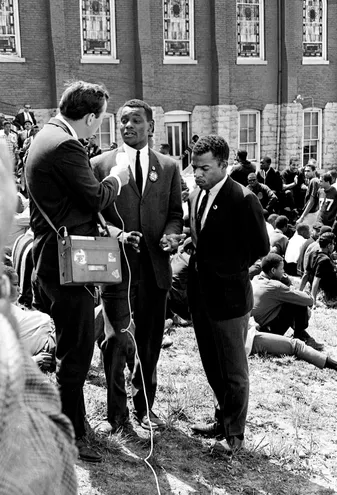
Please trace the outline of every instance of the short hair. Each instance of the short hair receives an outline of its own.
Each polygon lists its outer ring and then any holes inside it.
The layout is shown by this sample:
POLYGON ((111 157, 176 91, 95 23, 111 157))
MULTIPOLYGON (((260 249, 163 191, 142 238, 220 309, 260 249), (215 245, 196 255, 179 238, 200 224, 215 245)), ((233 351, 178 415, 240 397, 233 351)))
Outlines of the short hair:
POLYGON ((170 145, 167 143, 161 143, 160 146, 161 147, 168 150, 170 149, 170 145))
POLYGON ((296 231, 299 235, 303 235, 303 233, 310 233, 310 226, 308 224, 304 223, 299 223, 296 227, 296 231))
POLYGON ((116 142, 111 142, 110 145, 110 149, 116 149, 118 146, 116 142))
POLYGON ((275 253, 269 253, 262 259, 261 266, 262 271, 268 274, 273 268, 277 268, 284 260, 283 259, 279 254, 275 253))
POLYGON ((275 222, 278 216, 276 213, 272 213, 274 214, 269 215, 267 219, 268 223, 269 223, 274 226, 275 224, 275 222))
POLYGON ((325 182, 329 182, 331 185, 333 182, 333 178, 331 172, 327 172, 322 175, 322 180, 325 182))
POLYGON ((193 148, 193 155, 202 155, 208 152, 212 153, 213 157, 217 159, 219 163, 228 162, 229 154, 229 148, 228 144, 224 138, 218 135, 212 135, 203 136, 199 138, 199 139, 193 148))
POLYGON ((256 173, 253 172, 249 174, 247 178, 247 180, 252 179, 253 179, 257 180, 257 176, 256 173))
POLYGON ((277 217, 275 221, 275 228, 280 228, 280 229, 284 228, 288 226, 288 220, 287 216, 283 215, 281 215, 277 217))
POLYGON ((197 142, 199 138, 200 137, 196 134, 192 136, 192 140, 193 142, 197 142))
POLYGON ((290 165, 294 162, 298 162, 298 158, 296 156, 292 156, 291 158, 290 156, 289 165, 290 165))
POLYGON ((152 109, 149 104, 142 100, 138 99, 133 99, 126 101, 123 106, 123 108, 125 107, 138 108, 143 108, 145 111, 146 117, 148 122, 152 121, 153 119, 153 114, 152 109))
POLYGON ((271 159, 270 157, 266 156, 264 157, 263 157, 261 161, 263 161, 269 164, 270 165, 272 160, 271 159))
POLYGON ((59 108, 62 115, 72 120, 77 121, 81 119, 86 115, 93 113, 97 119, 102 112, 105 102, 109 100, 109 95, 106 89, 103 85, 95 84, 82 81, 76 81, 69 84, 65 91, 63 93, 59 104, 59 108))
POLYGON ((14 278, 17 274, 17 273, 13 267, 13 266, 5 264, 3 264, 3 274, 7 276, 11 283, 13 283, 12 282, 14 278))
POLYGON ((335 243, 336 238, 334 234, 331 232, 325 232, 319 236, 318 242, 320 247, 322 248, 326 248, 329 244, 334 243, 335 243))
POLYGON ((333 169, 329 170, 329 172, 331 175, 334 181, 335 179, 336 181, 337 175, 337 171, 334 167, 333 169))
POLYGON ((28 123, 31 124, 33 123, 29 120, 25 120, 24 123, 24 125, 28 123))
POLYGON ((237 157, 241 160, 245 161, 247 158, 247 154, 248 154, 246 150, 242 149, 239 149, 237 152, 237 157))
POLYGON ((311 168, 311 169, 314 173, 316 170, 316 165, 308 162, 305 166, 304 169, 307 167, 311 168))

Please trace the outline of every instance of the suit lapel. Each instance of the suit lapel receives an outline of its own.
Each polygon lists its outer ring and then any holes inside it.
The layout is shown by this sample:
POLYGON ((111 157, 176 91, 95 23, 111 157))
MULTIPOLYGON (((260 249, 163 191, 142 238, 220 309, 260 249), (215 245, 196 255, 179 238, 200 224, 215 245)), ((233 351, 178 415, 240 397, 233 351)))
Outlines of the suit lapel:
POLYGON ((146 197, 149 193, 154 184, 158 181, 160 181, 162 174, 161 168, 157 158, 155 154, 149 148, 149 165, 148 174, 146 178, 146 182, 145 187, 143 194, 143 197, 146 197))
POLYGON ((229 200, 230 194, 233 184, 233 180, 228 176, 224 185, 222 186, 214 200, 208 212, 204 225, 203 230, 212 224, 213 220, 216 216, 219 209, 224 210, 224 209, 230 211, 230 207, 229 200))

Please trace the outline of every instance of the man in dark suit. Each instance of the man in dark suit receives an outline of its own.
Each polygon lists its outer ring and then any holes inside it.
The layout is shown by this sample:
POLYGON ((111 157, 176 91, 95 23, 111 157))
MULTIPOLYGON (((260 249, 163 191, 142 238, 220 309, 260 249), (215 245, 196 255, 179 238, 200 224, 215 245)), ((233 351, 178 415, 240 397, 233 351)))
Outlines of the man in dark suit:
POLYGON ((24 125, 26 121, 30 121, 32 125, 36 125, 36 121, 35 116, 33 111, 31 111, 31 107, 29 104, 25 104, 23 109, 21 109, 14 119, 13 124, 14 125, 20 130, 24 130, 24 125))
POLYGON ((96 214, 114 202, 121 189, 128 182, 129 174, 126 166, 115 167, 114 176, 109 176, 101 183, 94 177, 86 151, 77 139, 90 137, 101 124, 106 109, 109 96, 105 89, 101 86, 81 81, 77 81, 70 85, 62 95, 60 103, 60 113, 46 124, 33 141, 26 164, 26 176, 30 198, 31 226, 34 233, 34 239, 32 252, 36 279, 40 296, 48 307, 55 323, 57 340, 56 356, 60 363, 57 369, 56 376, 59 387, 63 411, 73 422, 80 459, 98 463, 102 457, 87 445, 85 437, 85 412, 83 392, 83 386, 91 361, 94 344, 94 286, 61 286, 59 280, 57 236, 42 214, 41 208, 61 235, 67 229, 69 235, 96 236, 98 232, 96 214))
POLYGON ((228 144, 223 138, 216 135, 209 135, 199 139, 193 150, 192 163, 197 187, 190 195, 190 217, 191 235, 196 251, 191 257, 189 267, 188 298, 200 354, 207 378, 216 398, 215 422, 207 425, 193 425, 195 433, 227 439, 220 446, 228 452, 241 448, 243 444, 249 392, 248 366, 245 348, 249 317, 253 304, 252 288, 249 278, 249 266, 257 259, 269 252, 269 242, 261 205, 256 195, 229 177, 226 172, 229 154, 228 144))
POLYGON ((136 99, 125 102, 121 114, 120 129, 124 143, 122 147, 95 157, 91 161, 96 177, 101 181, 120 161, 129 164, 132 172, 129 183, 122 191, 115 204, 105 209, 102 214, 113 227, 118 238, 125 246, 125 253, 122 253, 122 284, 104 287, 102 297, 106 321, 105 340, 100 344, 103 354, 108 393, 108 421, 103 421, 98 428, 101 433, 111 434, 128 421, 127 395, 125 389, 124 371, 125 363, 133 359, 134 345, 130 335, 121 330, 129 328, 134 330, 139 357, 136 361, 132 378, 132 392, 136 418, 144 429, 163 427, 164 423, 152 410, 156 389, 156 367, 159 357, 164 329, 167 292, 171 287, 170 251, 175 250, 181 237, 183 218, 179 169, 174 160, 151 149, 148 144, 148 135, 152 134, 154 125, 151 106, 144 102, 136 99), (145 389, 141 379, 140 362, 144 373, 145 389), (130 297, 132 316, 127 302, 130 297), (147 416, 146 396, 150 412, 147 416), (129 290, 130 275, 132 285, 129 290), (127 264, 127 260, 130 266, 130 273, 127 264))

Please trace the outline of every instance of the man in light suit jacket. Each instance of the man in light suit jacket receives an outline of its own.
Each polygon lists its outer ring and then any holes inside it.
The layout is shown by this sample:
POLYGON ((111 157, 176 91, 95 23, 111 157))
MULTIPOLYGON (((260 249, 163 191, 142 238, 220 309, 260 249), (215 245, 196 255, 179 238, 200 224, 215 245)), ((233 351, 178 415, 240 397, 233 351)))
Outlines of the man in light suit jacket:
POLYGON ((189 303, 200 354, 207 378, 216 398, 215 422, 205 425, 193 425, 193 430, 197 433, 226 440, 220 445, 228 453, 243 447, 245 424, 248 404, 249 386, 248 366, 245 348, 249 317, 253 304, 252 288, 249 278, 249 266, 257 259, 269 252, 269 243, 262 208, 257 197, 249 190, 229 177, 226 172, 229 154, 228 143, 221 137, 214 134, 200 138, 193 149, 192 162, 197 187, 190 195, 190 217, 191 235, 196 251, 190 258, 188 289, 189 303))
POLYGON ((109 96, 104 87, 81 81, 75 81, 65 90, 60 100, 60 113, 49 121, 36 136, 32 143, 26 164, 26 176, 30 202, 31 225, 34 235, 32 252, 36 282, 40 297, 50 312, 55 324, 57 344, 56 355, 58 362, 56 373, 62 404, 62 410, 73 423, 80 459, 91 462, 100 462, 101 456, 88 445, 86 439, 83 387, 90 364, 94 347, 94 286, 60 286, 57 239, 56 233, 46 220, 41 210, 43 210, 59 233, 64 236, 65 228, 69 235, 98 236, 97 213, 115 201, 123 185, 128 182, 129 174, 127 167, 120 167, 102 183, 97 181, 92 171, 86 151, 77 138, 90 137, 99 127, 106 111, 109 96))
POLYGON ((139 356, 136 360, 132 378, 132 392, 136 418, 144 429, 163 427, 163 422, 152 410, 156 389, 156 367, 160 352, 164 328, 167 293, 171 286, 170 251, 175 249, 182 236, 183 216, 181 196, 180 174, 175 161, 149 148, 148 143, 148 135, 153 133, 153 122, 152 109, 147 103, 136 99, 125 102, 121 115, 120 129, 124 143, 122 147, 95 157, 91 161, 96 177, 102 181, 118 163, 127 162, 132 172, 129 184, 123 189, 114 206, 106 208, 103 212, 105 219, 114 226, 114 231, 120 242, 124 243, 125 253, 122 252, 122 284, 104 287, 102 297, 106 323, 106 335, 101 347, 103 354, 108 393, 108 421, 103 421, 98 428, 100 432, 110 434, 126 423, 129 416, 124 378, 125 363, 133 359, 134 346, 130 335, 121 331, 127 328, 134 329, 139 356), (145 390, 142 383, 139 360, 144 374, 145 390), (132 325, 128 303, 130 297, 133 322, 132 325), (145 392, 147 397, 150 412, 147 416, 145 392), (131 288, 129 293, 128 286, 131 274, 131 288), (124 253, 130 266, 129 273, 124 253))

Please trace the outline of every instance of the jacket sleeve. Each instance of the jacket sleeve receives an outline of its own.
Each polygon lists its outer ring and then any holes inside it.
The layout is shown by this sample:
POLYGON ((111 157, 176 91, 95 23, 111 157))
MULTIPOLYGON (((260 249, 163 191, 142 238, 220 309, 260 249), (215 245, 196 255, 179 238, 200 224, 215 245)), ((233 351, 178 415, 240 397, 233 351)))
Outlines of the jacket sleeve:
POLYGON ((313 306, 313 299, 311 295, 301 291, 292 288, 285 285, 281 283, 279 287, 279 298, 281 302, 289 303, 300 306, 313 306))
POLYGON ((84 207, 86 207, 92 211, 98 212, 102 210, 112 203, 117 198, 118 190, 118 182, 116 178, 109 178, 103 182, 99 182, 90 166, 88 157, 85 150, 76 140, 70 139, 60 144, 56 151, 54 165, 57 172, 61 178, 67 185, 73 197, 84 207))
POLYGON ((181 234, 183 227, 183 213, 181 191, 181 179, 179 169, 175 162, 174 165, 174 172, 171 183, 170 197, 169 204, 169 208, 167 218, 166 225, 164 229, 164 234, 181 234))
POLYGON ((249 243, 250 248, 249 255, 250 259, 249 266, 253 264, 258 259, 268 254, 270 247, 268 234, 262 208, 257 196, 253 193, 251 193, 246 196, 247 207, 246 216, 247 222, 246 221, 247 230, 247 243, 249 243))

